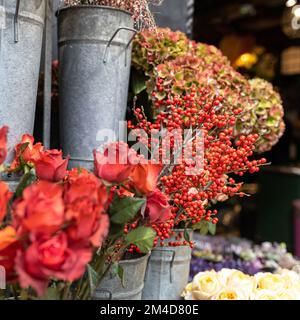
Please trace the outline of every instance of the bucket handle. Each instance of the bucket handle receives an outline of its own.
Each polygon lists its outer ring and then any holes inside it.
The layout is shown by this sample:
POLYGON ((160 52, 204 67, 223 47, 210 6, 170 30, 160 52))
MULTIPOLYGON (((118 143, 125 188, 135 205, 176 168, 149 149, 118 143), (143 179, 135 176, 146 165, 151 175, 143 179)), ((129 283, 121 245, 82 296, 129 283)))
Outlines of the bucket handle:
MULTIPOLYGON (((173 271, 172 273, 175 258, 176 252, 173 250, 167 250, 155 248, 155 251, 162 252, 168 252, 172 254, 172 257, 170 263, 170 283, 173 283, 173 271)), ((150 254, 150 258, 151 260, 151 256, 150 254)))
POLYGON ((19 20, 20 3, 21 0, 17 0, 16 2, 16 6, 14 18, 14 42, 17 43, 19 42, 19 23, 18 18, 19 20))
POLYGON ((121 30, 125 30, 133 32, 133 34, 126 46, 125 49, 125 68, 127 65, 127 51, 137 32, 137 30, 132 28, 124 27, 119 27, 114 33, 111 37, 105 49, 105 51, 103 61, 104 65, 107 61, 108 49, 109 49, 113 40, 121 30))
POLYGON ((107 289, 97 289, 97 292, 106 293, 108 293, 108 297, 109 296, 107 300, 112 300, 112 295, 111 291, 110 291, 107 289))

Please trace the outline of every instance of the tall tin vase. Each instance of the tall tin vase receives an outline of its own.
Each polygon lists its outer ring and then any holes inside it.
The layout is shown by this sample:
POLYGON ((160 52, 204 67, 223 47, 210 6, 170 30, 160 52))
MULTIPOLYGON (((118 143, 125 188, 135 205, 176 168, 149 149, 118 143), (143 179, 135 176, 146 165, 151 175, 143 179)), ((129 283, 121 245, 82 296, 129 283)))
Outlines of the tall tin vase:
MULTIPOLYGON (((148 263, 145 279, 145 283, 142 298, 144 300, 179 300, 184 289, 188 281, 190 268, 191 254, 191 248, 188 246, 179 246, 175 247, 166 246, 154 248, 152 251, 148 263)), ((185 231, 181 229, 175 229, 175 235, 168 241, 176 241, 176 236, 185 231)), ((192 239, 192 230, 186 230, 189 234, 190 239, 192 239)))
POLYGON ((125 120, 131 60, 131 42, 136 32, 133 28, 133 21, 130 13, 125 11, 109 7, 84 5, 84 6, 65 7, 58 11, 58 33, 60 68, 60 91, 59 95, 60 101, 60 134, 61 146, 65 154, 70 156, 70 167, 82 166, 91 169, 93 165, 92 151, 101 147, 105 141, 101 139, 107 134, 109 140, 123 140, 123 129, 119 122, 125 120))
POLYGON ((2 22, 0 26, 0 127, 6 124, 9 128, 8 143, 9 152, 6 162, 9 163, 13 157, 13 146, 20 141, 22 134, 26 133, 33 134, 37 92, 42 46, 45 11, 45 6, 46 0, 5 0, 2 9, 2 22))

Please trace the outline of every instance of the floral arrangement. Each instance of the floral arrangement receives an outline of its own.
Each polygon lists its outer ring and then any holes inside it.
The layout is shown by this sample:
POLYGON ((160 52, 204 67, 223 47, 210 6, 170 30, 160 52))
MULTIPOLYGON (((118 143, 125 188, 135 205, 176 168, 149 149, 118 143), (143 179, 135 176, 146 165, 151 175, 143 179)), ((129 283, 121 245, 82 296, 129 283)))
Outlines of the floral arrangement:
POLYGON ((201 272, 196 275, 191 283, 187 285, 182 295, 187 300, 300 300, 300 276, 296 273, 292 271, 284 269, 278 274, 266 273, 262 272, 258 273, 254 276, 247 275, 238 270, 232 269, 223 269, 218 272, 212 271, 201 272))
POLYGON ((263 152, 269 150, 278 140, 284 131, 283 114, 280 97, 270 85, 265 89, 268 93, 268 97, 275 99, 276 110, 280 110, 280 113, 276 111, 276 120, 270 121, 272 114, 269 118, 257 116, 260 111, 259 104, 264 104, 264 96, 258 94, 256 81, 250 82, 239 73, 231 66, 229 61, 218 49, 213 46, 195 42, 190 40, 182 32, 173 32, 168 29, 158 29, 156 33, 145 30, 137 36, 133 46, 133 66, 139 74, 133 77, 133 93, 139 96, 146 88, 151 105, 152 117, 155 119, 160 111, 165 107, 164 102, 177 96, 190 94, 193 87, 209 89, 217 95, 225 96, 228 103, 224 106, 239 113, 235 123, 233 138, 237 139, 240 135, 254 133, 266 138, 256 140, 255 152, 263 152))
MULTIPOLYGON (((218 211, 212 207, 218 202, 226 200, 230 197, 237 196, 243 197, 244 193, 240 191, 242 183, 234 181, 234 175, 241 176, 247 171, 251 173, 257 172, 260 166, 266 164, 266 159, 252 160, 255 143, 258 138, 258 134, 243 135, 233 143, 234 129, 236 118, 241 111, 227 108, 228 101, 206 89, 193 86, 190 94, 178 96, 160 101, 161 109, 154 121, 148 121, 143 108, 136 107, 134 111, 136 118, 136 123, 129 123, 129 128, 134 130, 138 136, 140 131, 150 138, 146 140, 142 137, 136 137, 149 148, 154 147, 152 154, 157 151, 160 160, 164 165, 158 184, 159 189, 167 196, 172 207, 172 218, 168 224, 161 224, 159 233, 163 244, 169 233, 168 229, 178 227, 199 229, 204 233, 215 229, 215 225, 218 221, 217 215, 218 211), (184 156, 178 164, 178 154, 182 146, 184 150, 184 156), (153 132, 163 132, 163 137, 153 136, 153 132), (171 161, 164 162, 166 154, 171 161), (191 132, 183 137, 182 132, 191 132), (164 141, 170 141, 169 145, 164 141), (161 146, 156 150, 156 146, 161 146)), ((159 95, 159 91, 154 91, 152 95, 154 99, 159 95)), ((190 239, 186 238, 183 242, 190 239)))
POLYGON ((252 275, 262 271, 277 272, 281 269, 289 269, 299 273, 300 267, 300 263, 292 254, 288 252, 285 244, 264 242, 261 244, 254 245, 251 241, 238 238, 225 238, 221 236, 217 236, 213 237, 209 236, 202 236, 195 234, 193 239, 195 243, 195 246, 192 255, 190 277, 192 278, 198 273, 207 270, 212 270, 219 271, 224 268, 237 269, 247 274, 252 275))
POLYGON ((64 0, 65 5, 69 5, 73 6, 80 5, 96 5, 107 6, 122 9, 131 12, 134 20, 137 25, 139 29, 146 28, 152 28, 156 25, 153 17, 149 9, 149 3, 155 4, 159 4, 163 1, 151 0, 64 0))
POLYGON ((8 128, 4 126, 0 131, 0 162, 3 170, 24 174, 15 192, 11 192, 6 182, 0 181, 0 263, 4 266, 9 284, 7 294, 22 299, 52 298, 57 299, 89 299, 112 265, 117 265, 118 275, 122 278, 122 271, 117 263, 127 253, 137 252, 143 254, 149 252, 155 243, 157 236, 154 228, 156 224, 169 219, 171 212, 167 197, 156 188, 157 179, 161 169, 159 165, 144 162, 140 164, 140 156, 124 143, 113 143, 106 148, 103 154, 95 151, 95 174, 82 168, 67 170, 68 159, 63 159, 61 150, 46 150, 41 143, 34 143, 33 137, 27 134, 22 137, 22 141, 15 147, 15 158, 10 167, 6 169, 3 165, 7 152, 6 143, 8 128), (119 159, 114 165, 109 162, 110 152, 119 159))
MULTIPOLYGON (((277 143, 279 139, 283 134, 285 129, 285 125, 283 119, 284 112, 280 95, 275 91, 270 83, 262 79, 256 78, 249 81, 251 88, 251 97, 255 104, 248 121, 253 124, 250 132, 259 132, 260 136, 257 149, 258 152, 264 152, 270 150, 273 145, 277 143)), ((243 117, 242 116, 238 125, 241 129, 243 133, 244 124, 248 119, 243 117)))

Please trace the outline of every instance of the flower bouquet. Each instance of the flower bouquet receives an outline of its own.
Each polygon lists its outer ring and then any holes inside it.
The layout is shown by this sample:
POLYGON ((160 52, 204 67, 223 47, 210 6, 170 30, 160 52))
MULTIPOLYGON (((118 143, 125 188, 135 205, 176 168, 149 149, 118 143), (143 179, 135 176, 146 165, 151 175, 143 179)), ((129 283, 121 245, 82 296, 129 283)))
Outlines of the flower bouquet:
MULTIPOLYGON (((123 143, 114 143, 108 146, 102 154, 95 151, 95 174, 83 168, 67 170, 68 158, 63 160, 61 150, 47 150, 39 143, 34 143, 34 139, 29 135, 24 135, 21 142, 15 147, 15 158, 9 169, 2 166, 2 170, 24 174, 14 194, 4 182, 0 182, 0 265, 4 267, 8 284, 7 290, 3 292, 4 297, 19 299, 91 299, 94 292, 112 266, 117 267, 121 279, 123 272, 118 264, 125 254, 137 253, 145 254, 151 250, 157 236, 154 228, 155 224, 168 219, 171 212, 166 196, 156 189, 157 178, 160 172, 160 166, 147 163, 140 164, 140 155, 123 143), (118 157, 118 162, 108 161, 110 156, 118 157)), ((6 143, 6 136, 8 128, 4 127, 0 132, 0 159, 2 164, 7 154, 6 143)))
POLYGON ((182 295, 187 300, 300 300, 300 276, 294 272, 284 269, 278 274, 266 273, 262 272, 258 273, 254 276, 247 275, 238 270, 224 268, 218 272, 212 271, 201 272, 196 275, 191 283, 188 284, 182 295))

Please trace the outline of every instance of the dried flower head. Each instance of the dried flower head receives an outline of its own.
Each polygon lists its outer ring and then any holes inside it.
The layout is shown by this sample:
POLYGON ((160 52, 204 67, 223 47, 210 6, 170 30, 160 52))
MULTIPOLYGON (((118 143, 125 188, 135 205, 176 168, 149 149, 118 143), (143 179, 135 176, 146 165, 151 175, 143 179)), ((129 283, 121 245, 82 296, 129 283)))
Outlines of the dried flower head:
POLYGON ((156 5, 160 4, 163 1, 153 0, 64 0, 65 5, 69 5, 73 6, 80 5, 96 5, 107 6, 122 9, 131 12, 135 23, 138 29, 153 28, 155 27, 155 22, 153 16, 150 11, 149 6, 150 3, 156 5))

